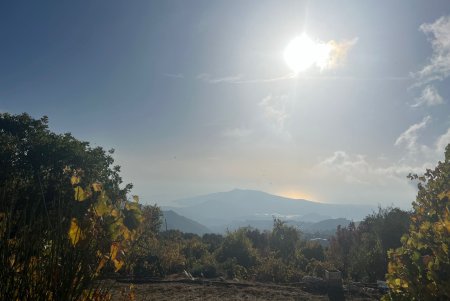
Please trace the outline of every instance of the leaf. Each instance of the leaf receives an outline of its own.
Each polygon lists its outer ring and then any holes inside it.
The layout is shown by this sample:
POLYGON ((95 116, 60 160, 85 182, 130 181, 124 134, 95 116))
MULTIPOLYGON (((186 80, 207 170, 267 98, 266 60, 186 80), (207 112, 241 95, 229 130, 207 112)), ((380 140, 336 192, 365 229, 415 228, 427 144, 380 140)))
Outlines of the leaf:
POLYGON ((71 183, 72 185, 76 185, 80 183, 80 177, 74 175, 74 176, 71 177, 71 183))
POLYGON ((421 254, 419 252, 415 251, 414 251, 411 257, 413 261, 417 261, 421 258, 421 254))
POLYGON ((107 258, 103 257, 100 261, 97 267, 96 272, 98 274, 104 266, 106 264, 107 260, 107 258))
POLYGON ((74 245, 75 246, 79 241, 79 240, 84 238, 84 236, 82 232, 80 226, 79 228, 78 222, 76 218, 72 218, 70 227, 68 232, 69 238, 73 246, 74 245))
POLYGON ((443 192, 438 195, 438 198, 441 200, 446 199, 444 198, 450 199, 450 191, 445 191, 447 192, 443 192))
POLYGON ((116 259, 119 249, 119 244, 117 242, 113 242, 111 245, 110 250, 110 257, 112 260, 116 259))
POLYGON ((78 187, 74 187, 74 197, 76 201, 80 201, 81 202, 87 199, 88 195, 87 194, 81 187, 77 186, 78 187))
POLYGON ((139 202, 139 196, 137 195, 133 195, 133 201, 137 203, 139 202))
POLYGON ((92 187, 95 192, 101 192, 102 190, 102 184, 98 183, 94 183, 93 182, 92 187))
POLYGON ((115 272, 119 271, 122 267, 124 265, 124 261, 122 260, 114 259, 113 261, 115 268, 115 272))
POLYGON ((110 213, 111 209, 110 208, 107 204, 105 200, 101 198, 99 198, 94 206, 95 212, 97 216, 103 216, 109 213, 110 213))

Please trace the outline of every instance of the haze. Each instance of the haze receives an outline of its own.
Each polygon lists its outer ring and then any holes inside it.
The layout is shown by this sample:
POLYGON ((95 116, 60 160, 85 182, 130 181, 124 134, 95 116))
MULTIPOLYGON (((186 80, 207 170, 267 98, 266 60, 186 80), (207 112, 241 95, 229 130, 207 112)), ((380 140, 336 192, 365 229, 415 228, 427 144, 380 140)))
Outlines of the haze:
POLYGON ((53 131, 71 132, 78 138, 106 148, 116 148, 115 155, 125 181, 134 183, 133 192, 146 202, 164 204, 174 199, 239 188, 257 190, 284 196, 333 203, 410 206, 417 191, 405 176, 412 172, 420 173, 443 159, 444 146, 450 143, 450 6, 448 1, 355 1, 118 1, 103 3, 91 1, 65 2, 2 2, 0 8, 0 111, 15 113, 27 112, 35 117, 48 116, 53 131), (296 69, 286 63, 285 52, 289 43, 304 34, 328 52, 320 57, 305 57, 315 51, 290 58, 301 66, 296 69))

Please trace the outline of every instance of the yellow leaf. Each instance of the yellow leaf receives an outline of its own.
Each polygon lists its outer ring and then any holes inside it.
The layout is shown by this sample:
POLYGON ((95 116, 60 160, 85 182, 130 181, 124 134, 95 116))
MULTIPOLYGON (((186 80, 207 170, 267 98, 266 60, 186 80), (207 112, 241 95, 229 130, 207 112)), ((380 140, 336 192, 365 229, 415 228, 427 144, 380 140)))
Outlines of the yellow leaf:
POLYGON ((139 201, 139 196, 135 195, 133 195, 133 198, 134 202, 138 203, 139 201))
POLYGON ((82 240, 84 236, 78 224, 78 222, 76 218, 72 218, 70 227, 68 232, 69 238, 73 246, 74 245, 75 246, 78 242, 81 238, 82 240))
POLYGON ((107 204, 106 203, 104 199, 99 198, 96 203, 94 207, 96 215, 99 216, 103 216, 107 214, 111 211, 107 204))
POLYGON ((111 212, 111 215, 114 217, 118 217, 119 215, 119 211, 117 209, 113 209, 111 212))
POLYGON ((130 240, 131 236, 131 234, 130 229, 129 231, 127 227, 123 227, 122 230, 122 234, 124 239, 126 240, 130 240))
POLYGON ((115 260, 117 256, 119 249, 119 244, 117 242, 113 242, 111 245, 110 250, 110 258, 113 260, 115 260))
POLYGON ((102 268, 103 268, 107 261, 107 258, 103 257, 100 261, 98 267, 97 265, 96 273, 99 273, 102 268))
POLYGON ((79 184, 80 182, 80 177, 76 176, 72 176, 71 179, 71 184, 74 185, 79 184))
POLYGON ((122 267, 124 265, 124 261, 116 259, 113 259, 113 261, 115 268, 115 272, 119 271, 122 267))
POLYGON ((75 200, 82 202, 83 201, 88 197, 87 193, 80 187, 78 186, 74 188, 74 194, 75 200))
POLYGON ((95 192, 101 192, 102 190, 102 185, 99 183, 94 183, 93 182, 92 187, 95 192))
POLYGON ((450 191, 445 191, 447 192, 443 192, 438 195, 438 197, 440 200, 444 200, 442 199, 446 198, 450 199, 450 191))

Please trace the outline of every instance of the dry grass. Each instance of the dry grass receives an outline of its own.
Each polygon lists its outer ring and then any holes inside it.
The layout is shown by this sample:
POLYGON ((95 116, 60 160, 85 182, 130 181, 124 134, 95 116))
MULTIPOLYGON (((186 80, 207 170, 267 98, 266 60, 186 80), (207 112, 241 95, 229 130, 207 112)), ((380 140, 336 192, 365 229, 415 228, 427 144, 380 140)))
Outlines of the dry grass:
MULTIPOLYGON (((164 301, 174 300, 187 301, 215 301, 238 300, 261 301, 265 300, 270 301, 281 301, 308 300, 312 301, 329 300, 328 295, 313 294, 303 291, 301 288, 289 286, 267 285, 259 283, 247 283, 243 286, 238 283, 229 283, 225 285, 220 285, 208 283, 203 284, 191 283, 163 282, 161 283, 155 283, 133 284, 133 290, 136 301, 149 301, 153 300, 164 301)), ((130 289, 130 284, 109 281, 107 286, 111 286, 112 301, 120 301, 127 300, 123 297, 130 289)), ((346 295, 346 300, 364 301, 362 300, 377 300, 372 298, 354 297, 346 295)))

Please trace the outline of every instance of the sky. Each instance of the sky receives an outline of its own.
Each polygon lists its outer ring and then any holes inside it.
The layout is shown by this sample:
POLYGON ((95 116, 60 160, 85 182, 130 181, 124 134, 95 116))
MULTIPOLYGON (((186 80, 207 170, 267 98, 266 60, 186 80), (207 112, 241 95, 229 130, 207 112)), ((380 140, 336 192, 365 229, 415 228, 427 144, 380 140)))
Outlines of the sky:
POLYGON ((26 112, 37 118, 48 115, 51 129, 59 133, 70 132, 76 137, 107 149, 115 148, 115 161, 122 166, 123 181, 135 184, 133 191, 146 203, 166 204, 171 200, 237 188, 259 190, 278 195, 331 203, 393 205, 408 208, 415 197, 416 187, 405 177, 411 172, 420 173, 443 159, 444 149, 450 141, 450 4, 447 0, 416 1, 412 0, 387 1, 135 1, 1 1, 0 6, 0 111, 17 114, 26 112), (306 36, 315 48, 311 51, 295 48, 290 59, 286 57, 286 47, 297 37, 306 36), (305 70, 292 69, 292 59, 311 61, 305 70), (327 57, 317 60, 319 46, 327 50, 327 57))

